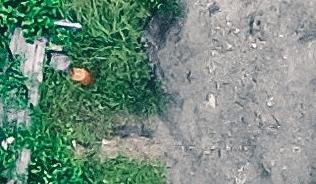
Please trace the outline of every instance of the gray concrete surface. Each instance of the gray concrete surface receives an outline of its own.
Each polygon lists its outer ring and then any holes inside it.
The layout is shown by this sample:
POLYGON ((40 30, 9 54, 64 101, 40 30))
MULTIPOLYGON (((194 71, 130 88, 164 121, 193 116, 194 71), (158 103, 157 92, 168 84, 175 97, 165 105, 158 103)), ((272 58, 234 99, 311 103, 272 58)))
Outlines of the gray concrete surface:
POLYGON ((188 0, 186 4, 187 14, 182 23, 178 26, 173 27, 167 35, 166 41, 163 45, 152 35, 153 45, 160 48, 154 60, 160 64, 163 83, 168 92, 174 96, 174 101, 169 107, 168 113, 162 118, 154 137, 166 149, 165 154, 168 165, 168 182, 174 184, 316 184, 316 140, 315 136, 316 106, 316 0, 310 0, 192 0, 188 0))

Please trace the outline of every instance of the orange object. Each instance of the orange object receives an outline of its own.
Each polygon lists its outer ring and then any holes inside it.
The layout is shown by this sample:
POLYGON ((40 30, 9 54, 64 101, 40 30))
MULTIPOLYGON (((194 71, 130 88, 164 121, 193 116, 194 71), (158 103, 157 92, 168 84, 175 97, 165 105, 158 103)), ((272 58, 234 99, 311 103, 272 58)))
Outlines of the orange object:
POLYGON ((72 68, 70 71, 70 75, 72 80, 78 82, 83 85, 88 85, 92 83, 92 77, 91 73, 84 69, 80 68, 72 68))

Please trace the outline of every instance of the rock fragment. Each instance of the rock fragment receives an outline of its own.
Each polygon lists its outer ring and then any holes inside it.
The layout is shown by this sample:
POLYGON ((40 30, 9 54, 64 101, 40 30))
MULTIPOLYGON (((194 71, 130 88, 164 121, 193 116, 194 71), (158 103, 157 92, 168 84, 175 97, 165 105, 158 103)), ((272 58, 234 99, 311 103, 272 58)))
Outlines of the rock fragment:
POLYGON ((207 95, 207 106, 211 107, 215 109, 216 107, 216 99, 214 95, 214 94, 211 93, 207 95))

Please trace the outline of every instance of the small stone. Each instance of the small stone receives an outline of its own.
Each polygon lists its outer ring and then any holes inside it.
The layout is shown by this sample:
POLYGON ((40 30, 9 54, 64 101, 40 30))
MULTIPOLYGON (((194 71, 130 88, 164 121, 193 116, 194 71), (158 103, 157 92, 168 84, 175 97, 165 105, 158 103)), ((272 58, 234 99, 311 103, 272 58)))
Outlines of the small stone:
POLYGON ((226 150, 229 151, 231 150, 231 147, 227 145, 226 146, 226 150))
POLYGON ((147 42, 147 39, 145 37, 141 37, 140 42, 143 43, 147 42))
POLYGON ((217 55, 217 51, 216 50, 212 50, 211 52, 211 56, 213 56, 213 57, 217 55))
POLYGON ((272 107, 274 104, 274 98, 272 97, 270 97, 267 101, 266 103, 268 107, 272 107))
POLYGON ((111 142, 105 139, 102 139, 102 145, 109 145, 110 143, 111 142))
POLYGON ((240 33, 240 29, 236 28, 235 29, 233 32, 235 34, 239 34, 240 33))
POLYGON ((207 105, 213 108, 216 108, 216 100, 214 94, 210 94, 208 95, 207 96, 207 105))
POLYGON ((282 169, 283 170, 287 170, 287 166, 283 166, 282 169))
POLYGON ((233 45, 232 45, 228 43, 227 42, 226 49, 228 51, 232 51, 233 49, 233 45))
POLYGON ((133 150, 133 148, 127 148, 128 151, 132 152, 133 150))
POLYGON ((210 155, 211 153, 211 152, 207 150, 208 151, 204 151, 204 155, 210 155))
POLYGON ((292 149, 293 152, 297 153, 301 152, 301 148, 297 146, 294 146, 292 149))
POLYGON ((73 141, 71 142, 74 149, 75 148, 77 147, 76 141, 75 140, 71 140, 73 141))
POLYGON ((216 146, 214 145, 210 147, 210 150, 213 151, 216 149, 216 146))
POLYGON ((15 139, 14 137, 8 137, 6 140, 7 144, 12 144, 15 139))
POLYGON ((227 135, 228 137, 232 137, 232 132, 230 131, 228 131, 227 135))
POLYGON ((68 56, 61 54, 57 53, 53 53, 51 58, 50 65, 52 67, 57 70, 62 71, 64 71, 68 69, 70 65, 70 58, 69 60, 68 56))
POLYGON ((8 149, 8 145, 6 141, 2 141, 1 144, 2 148, 5 150, 7 150, 8 149))
POLYGON ((251 44, 251 48, 256 49, 257 48, 257 44, 253 43, 251 44))
POLYGON ((275 160, 271 160, 271 166, 274 167, 276 163, 276 161, 275 160))

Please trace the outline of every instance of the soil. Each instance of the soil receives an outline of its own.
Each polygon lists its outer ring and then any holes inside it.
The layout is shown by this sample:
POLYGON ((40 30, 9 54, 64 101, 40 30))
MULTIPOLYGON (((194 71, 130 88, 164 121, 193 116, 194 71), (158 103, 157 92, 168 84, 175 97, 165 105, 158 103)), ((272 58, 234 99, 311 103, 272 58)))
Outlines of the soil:
POLYGON ((165 90, 173 97, 166 114, 157 119, 150 120, 150 128, 128 126, 120 133, 121 137, 108 141, 104 141, 101 151, 108 154, 110 150, 122 151, 137 158, 157 158, 166 162, 168 170, 167 179, 169 184, 316 184, 316 24, 316 0, 186 0, 185 5, 185 16, 180 23, 171 27, 160 17, 153 19, 148 29, 146 38, 150 59, 154 64, 157 77, 161 79, 165 90))
POLYGON ((166 89, 173 97, 173 102, 169 105, 168 112, 159 120, 153 138, 163 149, 168 168, 168 183, 175 184, 316 184, 316 140, 315 136, 316 118, 316 0, 310 0, 206 0, 186 0, 186 15, 183 21, 169 30, 164 41, 158 39, 159 24, 150 26, 148 39, 155 51, 151 58, 158 66, 158 73, 166 89))

